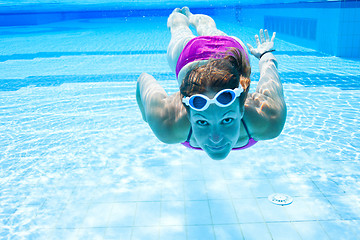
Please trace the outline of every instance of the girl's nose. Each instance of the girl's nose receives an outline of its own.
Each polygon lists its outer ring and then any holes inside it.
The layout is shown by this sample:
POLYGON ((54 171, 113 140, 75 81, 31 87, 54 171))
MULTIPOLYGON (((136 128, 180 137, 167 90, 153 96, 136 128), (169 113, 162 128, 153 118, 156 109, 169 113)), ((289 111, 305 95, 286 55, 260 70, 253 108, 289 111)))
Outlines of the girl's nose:
POLYGON ((223 139, 223 135, 219 129, 215 128, 213 128, 210 133, 209 140, 210 138, 210 140, 213 144, 217 144, 221 142, 223 139))

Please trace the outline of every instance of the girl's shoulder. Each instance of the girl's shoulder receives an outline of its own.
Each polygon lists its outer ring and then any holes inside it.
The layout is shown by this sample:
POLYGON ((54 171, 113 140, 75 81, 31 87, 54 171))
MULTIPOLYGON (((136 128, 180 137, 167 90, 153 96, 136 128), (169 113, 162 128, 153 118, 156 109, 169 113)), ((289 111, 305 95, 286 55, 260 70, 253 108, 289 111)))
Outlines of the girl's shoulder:
POLYGON ((158 109, 156 119, 153 119, 153 124, 152 130, 158 138, 161 141, 165 143, 178 143, 186 141, 190 127, 190 123, 187 114, 186 109, 183 105, 180 99, 180 93, 179 92, 167 97, 164 101, 162 107, 158 109))
POLYGON ((250 135, 256 140, 265 140, 274 138, 278 136, 281 132, 283 128, 285 121, 285 117, 281 114, 285 111, 281 111, 281 108, 273 107, 274 105, 278 105, 272 100, 267 99, 268 97, 263 95, 259 93, 249 93, 245 103, 245 112, 243 118, 247 126, 250 135))

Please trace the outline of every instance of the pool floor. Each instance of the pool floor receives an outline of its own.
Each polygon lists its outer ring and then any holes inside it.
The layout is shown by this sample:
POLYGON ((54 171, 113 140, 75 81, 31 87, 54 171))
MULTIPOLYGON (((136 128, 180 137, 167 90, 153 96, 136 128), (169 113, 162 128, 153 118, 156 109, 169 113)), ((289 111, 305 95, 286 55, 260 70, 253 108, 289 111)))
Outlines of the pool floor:
MULTIPOLYGON (((153 74, 170 94, 178 90, 175 77, 167 65, 166 50, 170 37, 164 17, 78 20, 26 27, 0 27, 0 239, 82 239, 165 240, 284 239, 323 239, 346 240, 360 238, 360 166, 359 162, 360 136, 360 61, 333 57, 283 41, 279 35, 276 44, 280 75, 283 82, 288 111, 287 121, 282 134, 276 139, 260 142, 248 150, 232 152, 224 161, 213 161, 203 152, 186 149, 179 144, 166 145, 157 140, 146 123, 142 121, 135 99, 136 78, 143 72, 153 74), (274 205, 267 198, 274 193, 285 193, 294 199, 292 204, 285 206, 274 205)), ((215 17, 219 29, 254 45, 253 37, 257 30, 229 23, 215 17)), ((251 56, 252 72, 252 92, 255 88, 259 77, 258 61, 251 56)))

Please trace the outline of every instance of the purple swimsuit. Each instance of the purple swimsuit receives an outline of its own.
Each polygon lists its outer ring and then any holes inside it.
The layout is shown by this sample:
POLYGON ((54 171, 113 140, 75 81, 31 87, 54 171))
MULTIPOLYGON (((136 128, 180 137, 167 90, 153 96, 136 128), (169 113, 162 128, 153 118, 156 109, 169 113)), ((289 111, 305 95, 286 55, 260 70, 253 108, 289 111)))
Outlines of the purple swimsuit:
MULTIPOLYGON (((218 53, 223 53, 232 48, 236 48, 240 50, 246 57, 248 60, 248 57, 245 50, 239 42, 232 38, 227 36, 199 36, 190 40, 184 48, 179 57, 176 67, 176 76, 178 77, 180 70, 187 64, 195 61, 206 60, 213 58, 220 58, 224 56, 218 53)), ((245 121, 241 120, 244 126, 249 137, 249 142, 244 146, 238 148, 234 148, 231 150, 240 150, 248 148, 252 146, 257 143, 250 135, 247 128, 245 121)), ((203 150, 200 148, 192 147, 190 144, 190 140, 192 133, 192 129, 190 129, 187 140, 181 144, 187 147, 198 150, 203 150)))
POLYGON ((203 60, 207 60, 211 58, 221 58, 224 56, 218 53, 224 53, 231 48, 237 48, 246 56, 247 60, 248 58, 246 51, 239 42, 232 38, 227 36, 199 36, 190 40, 186 45, 180 55, 177 62, 176 69, 176 77, 182 68, 187 64, 191 62, 203 60))

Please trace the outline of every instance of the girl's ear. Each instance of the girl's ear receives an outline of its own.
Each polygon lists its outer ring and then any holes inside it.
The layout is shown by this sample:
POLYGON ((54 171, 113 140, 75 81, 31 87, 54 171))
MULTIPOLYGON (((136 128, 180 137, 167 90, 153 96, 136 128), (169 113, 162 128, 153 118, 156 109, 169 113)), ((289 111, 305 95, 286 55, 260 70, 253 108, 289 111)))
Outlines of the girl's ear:
POLYGON ((248 93, 250 86, 250 82, 251 82, 250 78, 245 77, 241 76, 240 77, 240 85, 243 89, 245 91, 242 93, 246 93, 245 92, 248 93))
POLYGON ((231 64, 236 68, 239 73, 239 75, 245 77, 245 78, 249 78, 251 73, 251 68, 249 60, 246 55, 246 53, 241 52, 239 49, 235 48, 231 48, 229 52, 232 54, 228 56, 228 58, 231 64))
POLYGON ((191 111, 190 113, 191 110, 189 106, 185 106, 183 103, 183 106, 186 110, 186 114, 188 119, 191 125, 191 113, 190 115, 191 111))
POLYGON ((250 87, 250 79, 242 76, 240 76, 240 85, 243 89, 244 90, 241 94, 239 98, 240 102, 240 110, 243 111, 244 111, 244 106, 250 87))
POLYGON ((239 98, 239 105, 241 114, 244 114, 245 110, 245 103, 247 96, 247 92, 243 92, 243 94, 242 92, 239 98))

